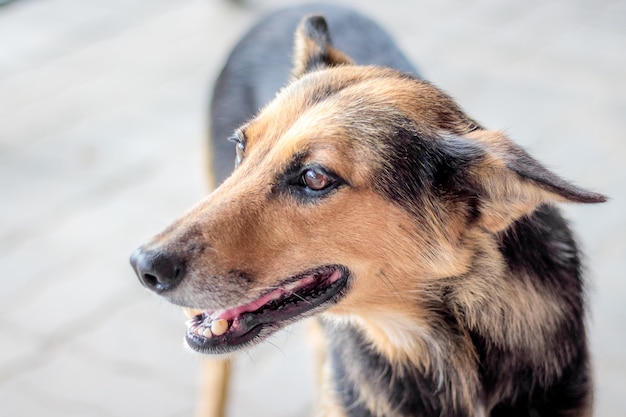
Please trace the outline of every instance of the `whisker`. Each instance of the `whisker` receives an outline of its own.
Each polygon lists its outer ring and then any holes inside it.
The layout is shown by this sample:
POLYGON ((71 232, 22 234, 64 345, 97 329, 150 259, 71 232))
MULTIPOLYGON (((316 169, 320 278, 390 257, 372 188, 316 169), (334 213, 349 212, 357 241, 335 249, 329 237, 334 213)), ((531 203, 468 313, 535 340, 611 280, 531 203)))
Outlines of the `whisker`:
POLYGON ((281 348, 275 343, 268 338, 266 341, 280 352, 283 356, 284 357, 286 357, 286 355, 283 349, 281 348))
POLYGON ((254 365, 256 366, 256 362, 255 361, 250 353, 250 351, 249 350, 245 350, 246 356, 248 356, 248 357, 253 364, 254 365))
POLYGON ((405 303, 409 302, 407 297, 400 291, 398 289, 390 278, 386 275, 384 271, 381 270, 377 275, 383 283, 389 290, 400 302, 405 303))
POLYGON ((312 303, 312 302, 308 300, 294 292, 293 291, 290 295, 296 296, 296 297, 305 302, 311 305, 312 303))
POLYGON ((266 291, 280 289, 281 287, 282 286, 269 285, 265 285, 267 286, 262 286, 250 288, 250 291, 262 293, 266 291))

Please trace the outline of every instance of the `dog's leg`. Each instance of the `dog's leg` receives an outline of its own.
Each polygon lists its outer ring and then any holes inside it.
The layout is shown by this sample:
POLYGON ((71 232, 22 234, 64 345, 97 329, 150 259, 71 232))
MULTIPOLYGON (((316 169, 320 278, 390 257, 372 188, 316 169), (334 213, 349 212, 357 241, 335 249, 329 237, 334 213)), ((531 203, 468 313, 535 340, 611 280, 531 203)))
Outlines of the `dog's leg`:
POLYGON ((195 413, 195 417, 223 417, 225 414, 225 409, 228 391, 228 386, 230 374, 230 359, 214 359, 206 357, 202 359, 200 371, 198 398, 195 413))

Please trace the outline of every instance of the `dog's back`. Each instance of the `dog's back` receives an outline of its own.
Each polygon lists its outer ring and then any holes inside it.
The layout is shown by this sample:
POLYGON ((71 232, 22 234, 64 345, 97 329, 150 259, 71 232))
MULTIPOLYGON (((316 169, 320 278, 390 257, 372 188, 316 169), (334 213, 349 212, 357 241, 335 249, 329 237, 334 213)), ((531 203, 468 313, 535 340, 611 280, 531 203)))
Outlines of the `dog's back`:
POLYGON ((292 66, 294 33, 303 16, 313 13, 323 14, 327 20, 332 36, 332 43, 360 65, 375 65, 397 69, 419 76, 418 72, 383 29, 369 18, 351 9, 325 4, 299 6, 278 11, 266 17, 247 32, 231 53, 215 84, 210 110, 210 132, 212 168, 217 184, 221 183, 234 169, 235 153, 233 146, 227 140, 235 129, 250 119, 276 95, 277 91, 288 83, 292 66))

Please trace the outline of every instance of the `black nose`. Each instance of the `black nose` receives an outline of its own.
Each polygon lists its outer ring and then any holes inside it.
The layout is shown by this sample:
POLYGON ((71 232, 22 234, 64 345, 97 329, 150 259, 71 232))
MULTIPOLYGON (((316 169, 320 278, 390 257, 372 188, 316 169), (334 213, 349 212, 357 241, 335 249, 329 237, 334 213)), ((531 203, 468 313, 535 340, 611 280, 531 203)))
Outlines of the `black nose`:
POLYGON ((142 284, 151 290, 160 293, 173 289, 181 282, 184 274, 184 263, 176 255, 168 254, 158 250, 146 250, 139 248, 130 256, 130 262, 142 284))

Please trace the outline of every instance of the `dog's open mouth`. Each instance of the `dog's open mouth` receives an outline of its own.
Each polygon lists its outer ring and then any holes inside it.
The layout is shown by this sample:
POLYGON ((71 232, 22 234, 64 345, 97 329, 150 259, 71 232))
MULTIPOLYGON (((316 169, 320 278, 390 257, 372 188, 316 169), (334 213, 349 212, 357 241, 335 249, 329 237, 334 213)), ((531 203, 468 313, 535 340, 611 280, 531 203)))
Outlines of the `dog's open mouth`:
POLYGON ((188 327, 186 338, 188 345, 193 349, 202 353, 219 354, 230 352, 250 345, 263 339, 283 327, 299 318, 310 315, 334 304, 344 295, 350 273, 344 266, 325 266, 285 280, 274 289, 251 302, 228 310, 204 311, 186 322, 188 327))

